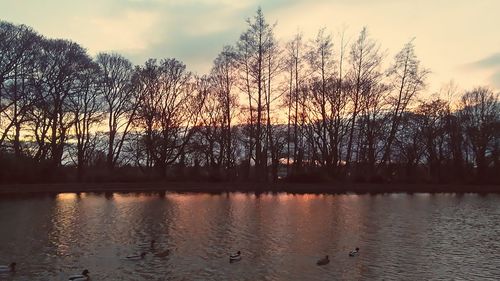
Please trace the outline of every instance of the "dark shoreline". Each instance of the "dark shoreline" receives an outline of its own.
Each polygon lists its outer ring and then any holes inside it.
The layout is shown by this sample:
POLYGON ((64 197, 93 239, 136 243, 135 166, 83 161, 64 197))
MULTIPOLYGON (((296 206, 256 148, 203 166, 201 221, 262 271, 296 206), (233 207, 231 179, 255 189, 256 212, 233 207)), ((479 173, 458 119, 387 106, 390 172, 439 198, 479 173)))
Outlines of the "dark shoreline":
POLYGON ((192 193, 222 193, 233 192, 256 193, 279 193, 277 192, 304 194, 343 194, 347 193, 364 194, 368 193, 372 194, 387 193, 477 193, 481 194, 494 193, 500 194, 500 185, 485 185, 445 184, 441 185, 437 184, 399 184, 395 183, 389 184, 351 183, 286 183, 270 184, 260 183, 198 182, 134 182, 132 183, 68 183, 46 184, 0 184, 0 196, 9 195, 28 195, 52 193, 64 193, 95 192, 99 193, 112 192, 136 193, 147 192, 169 192, 192 193))

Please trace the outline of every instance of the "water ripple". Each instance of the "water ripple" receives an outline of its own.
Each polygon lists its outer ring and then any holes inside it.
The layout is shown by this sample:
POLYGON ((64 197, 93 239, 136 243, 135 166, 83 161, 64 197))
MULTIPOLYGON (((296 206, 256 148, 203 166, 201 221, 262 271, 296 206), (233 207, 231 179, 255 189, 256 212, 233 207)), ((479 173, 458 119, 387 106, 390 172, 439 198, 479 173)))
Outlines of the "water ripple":
POLYGON ((500 260, 500 196, 403 194, 381 195, 299 195, 279 194, 257 195, 236 193, 220 195, 198 194, 82 194, 62 194, 56 197, 48 197, 0 200, 0 265, 14 260, 19 264, 16 275, 0 274, 0 280, 66 280, 68 276, 89 269, 94 280, 397 280, 498 280, 500 260), (243 260, 230 265, 227 254, 242 250, 243 260), (147 252, 146 258, 138 261, 125 260, 126 255, 147 252), (319 268, 315 262, 326 254, 330 256, 331 263, 319 268), (356 246, 361 248, 361 255, 352 259, 346 254, 356 246), (170 249, 170 256, 156 258, 154 254, 170 249), (150 248, 151 238, 156 240, 155 249, 150 248))

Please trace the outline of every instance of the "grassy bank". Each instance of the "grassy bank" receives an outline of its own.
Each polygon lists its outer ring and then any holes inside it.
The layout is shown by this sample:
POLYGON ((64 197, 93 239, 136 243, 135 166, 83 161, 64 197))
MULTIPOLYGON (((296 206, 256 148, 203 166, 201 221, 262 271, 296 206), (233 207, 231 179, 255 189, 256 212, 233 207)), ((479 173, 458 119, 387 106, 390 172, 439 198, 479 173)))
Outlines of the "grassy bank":
POLYGON ((15 195, 45 193, 82 192, 160 192, 164 191, 179 192, 212 193, 239 192, 277 192, 300 193, 324 193, 328 194, 345 193, 356 193, 360 194, 367 193, 500 193, 500 185, 448 185, 426 184, 381 184, 351 183, 347 184, 341 183, 320 183, 316 184, 310 183, 305 184, 293 183, 266 184, 260 183, 214 183, 192 182, 146 182, 142 183, 72 183, 50 184, 0 184, 0 195, 15 195))

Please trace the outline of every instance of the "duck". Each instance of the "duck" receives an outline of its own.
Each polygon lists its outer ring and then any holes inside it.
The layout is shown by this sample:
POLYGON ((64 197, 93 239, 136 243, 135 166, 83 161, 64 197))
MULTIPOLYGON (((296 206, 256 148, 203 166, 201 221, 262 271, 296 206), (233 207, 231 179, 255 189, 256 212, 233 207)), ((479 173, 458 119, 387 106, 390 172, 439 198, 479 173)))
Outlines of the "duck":
POLYGON ((15 272, 16 263, 14 262, 12 262, 8 265, 0 265, 0 273, 11 272, 15 272))
POLYGON ((143 252, 139 255, 132 255, 125 257, 127 260, 140 260, 145 258, 143 257, 145 257, 147 253, 145 252, 143 252))
POLYGON ((351 251, 349 254, 349 256, 353 257, 359 255, 359 248, 355 248, 355 250, 351 251))
POLYGON ((242 259, 241 254, 241 252, 239 251, 235 254, 230 254, 229 258, 229 262, 231 263, 239 261, 242 259))
POLYGON ((329 257, 327 254, 325 257, 319 260, 318 260, 316 264, 319 266, 325 265, 329 263, 330 262, 329 257))
POLYGON ((165 257, 169 255, 170 254, 170 250, 167 249, 163 251, 155 254, 156 257, 165 257))
POLYGON ((85 281, 90 280, 89 274, 90 272, 86 269, 80 274, 78 274, 70 276, 68 280, 73 281, 85 281))

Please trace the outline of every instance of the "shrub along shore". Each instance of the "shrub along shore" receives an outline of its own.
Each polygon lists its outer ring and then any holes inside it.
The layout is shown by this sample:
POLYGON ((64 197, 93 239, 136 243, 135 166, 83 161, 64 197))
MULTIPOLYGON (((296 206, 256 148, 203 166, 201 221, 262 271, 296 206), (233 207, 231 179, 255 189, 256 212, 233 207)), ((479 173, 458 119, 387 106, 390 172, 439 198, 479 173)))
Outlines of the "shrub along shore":
POLYGON ((387 193, 478 193, 482 194, 491 193, 500 193, 500 185, 429 184, 400 184, 346 183, 281 183, 271 184, 252 182, 240 183, 242 182, 231 183, 227 182, 219 183, 193 182, 148 182, 116 183, 62 183, 40 184, 0 184, 0 196, 15 195, 66 193, 94 192, 98 193, 119 192, 147 193, 152 192, 211 193, 243 192, 250 193, 270 193, 281 192, 303 194, 343 194, 347 193, 364 194, 368 193, 372 194, 387 193))

